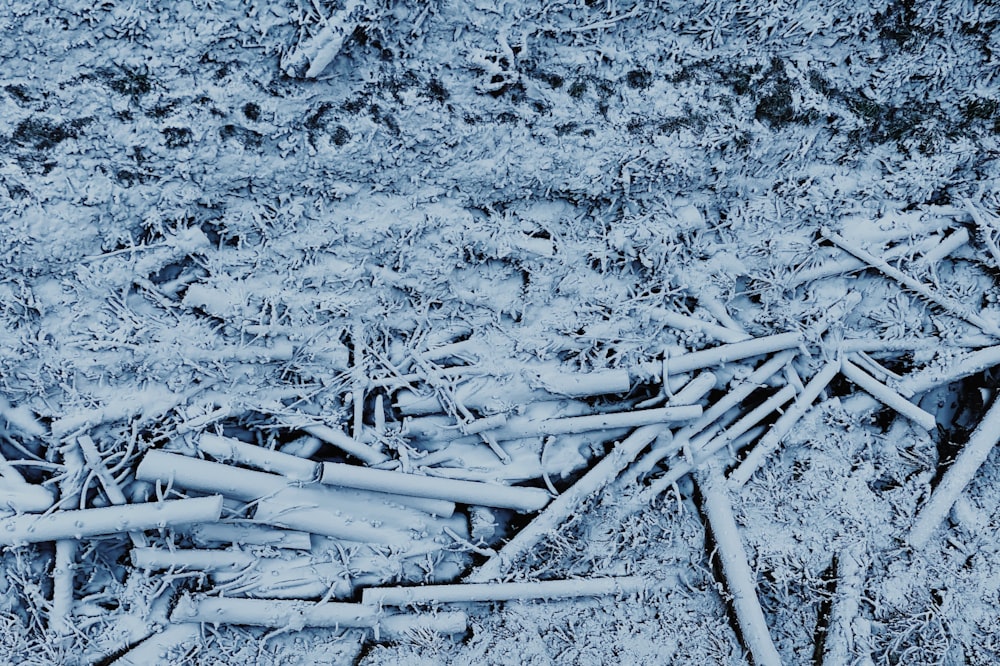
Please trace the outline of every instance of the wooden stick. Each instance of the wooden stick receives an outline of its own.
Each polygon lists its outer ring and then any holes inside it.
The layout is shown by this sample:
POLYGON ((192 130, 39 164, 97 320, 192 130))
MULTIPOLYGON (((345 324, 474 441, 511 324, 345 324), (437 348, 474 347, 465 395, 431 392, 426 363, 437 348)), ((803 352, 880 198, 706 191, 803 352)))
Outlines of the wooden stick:
POLYGON ((854 652, 852 648, 854 641, 854 632, 852 626, 859 613, 860 603, 864 589, 864 570, 859 561, 859 556, 846 548, 837 554, 836 563, 837 580, 836 585, 836 593, 830 611, 827 631, 825 635, 822 665, 827 666, 854 663, 854 652))
POLYGON ((523 419, 509 419, 506 426, 487 432, 498 440, 503 441, 537 436, 575 434, 605 430, 636 427, 648 425, 674 423, 688 421, 702 416, 702 407, 698 405, 680 405, 670 407, 561 418, 539 420, 523 419))
POLYGON ((654 440, 663 429, 663 425, 651 425, 638 428, 627 438, 616 445, 611 452, 592 468, 572 486, 553 501, 523 529, 504 545, 500 552, 466 577, 465 582, 476 583, 487 582, 502 576, 511 565, 530 550, 541 539, 547 534, 558 529, 577 508, 580 504, 600 490, 632 462, 641 450, 654 440))
POLYGON ((294 490, 296 501, 330 511, 353 513, 357 517, 363 517, 395 523, 401 521, 421 522, 422 517, 414 513, 419 507, 429 509, 428 513, 448 517, 454 512, 454 503, 402 495, 351 490, 347 491, 314 484, 295 486, 286 478, 278 475, 244 469, 158 450, 149 450, 136 470, 136 479, 176 484, 181 487, 208 493, 218 493, 233 499, 249 502, 281 492, 294 490))
MULTIPOLYGON (((86 435, 81 435, 77 440, 87 464, 97 476, 111 504, 117 506, 125 505, 129 503, 119 485, 105 464, 92 439, 86 435)), ((148 542, 143 532, 136 530, 128 532, 134 546, 146 546, 148 542)))
POLYGON ((138 568, 150 570, 161 570, 173 568, 191 569, 209 571, 246 567, 254 564, 259 558, 252 553, 239 551, 184 549, 170 550, 158 548, 142 547, 144 548, 133 548, 130 553, 132 565, 138 568))
POLYGON ((214 521, 220 519, 222 508, 222 496, 216 496, 77 510, 66 510, 44 515, 23 514, 0 519, 0 545, 17 545, 64 539, 78 539, 135 530, 153 529, 190 523, 214 521))
POLYGON ((223 544, 264 545, 285 549, 302 550, 310 550, 312 543, 308 532, 283 530, 248 522, 242 523, 219 522, 192 525, 185 530, 197 546, 212 546, 223 544))
POLYGON ((464 632, 467 627, 467 615, 461 612, 386 615, 376 607, 362 604, 329 602, 321 603, 272 599, 243 599, 184 596, 171 614, 171 622, 203 622, 299 629, 307 627, 354 628, 376 628, 387 637, 399 636, 414 630, 451 634, 464 632))
POLYGON ((458 503, 511 509, 523 512, 538 511, 547 504, 550 498, 547 492, 537 488, 515 487, 484 483, 436 478, 398 472, 373 469, 335 463, 323 463, 320 481, 324 484, 382 492, 390 492, 418 497, 440 499, 458 503))
POLYGON ((822 228, 820 234, 842 249, 860 259, 924 298, 944 309, 949 313, 970 323, 987 333, 996 337, 1000 337, 1000 327, 976 314, 969 311, 964 305, 945 295, 936 293, 926 285, 890 265, 885 261, 850 243, 845 239, 826 228, 822 228))
POLYGON ((177 653, 186 645, 195 643, 201 637, 201 626, 195 622, 169 624, 147 638, 111 663, 111 666, 148 666, 152 664, 177 663, 177 653))
POLYGON ((408 587, 378 587, 365 589, 362 593, 362 604, 378 606, 406 606, 418 604, 427 604, 538 599, 558 599, 580 597, 630 594, 643 590, 649 581, 642 576, 556 580, 515 583, 471 583, 408 587))
POLYGON ((200 438, 198 444, 200 450, 223 462, 231 461, 255 467, 264 471, 279 474, 298 481, 309 482, 317 480, 320 473, 320 467, 318 463, 289 454, 271 450, 234 439, 205 433, 200 438))
POLYGON ((10 511, 16 513, 40 513, 49 509, 55 502, 53 493, 43 486, 22 481, 18 482, 15 477, 2 477, 0 481, 0 512, 10 511))
POLYGON ((944 259, 969 242, 970 238, 968 231, 965 227, 960 227, 920 257, 915 263, 918 268, 931 268, 937 263, 944 259))
MULTIPOLYGON (((53 581, 53 596, 48 628, 58 636, 63 637, 70 635, 73 629, 70 619, 73 611, 74 599, 74 576, 76 561, 77 541, 70 538, 56 540, 54 562, 52 575, 53 581)), ((60 494, 59 508, 72 508, 80 505, 80 497, 83 487, 84 460, 79 449, 71 444, 67 444, 62 447, 64 472, 59 484, 60 494)))
POLYGON ((703 498, 703 507, 714 538, 726 583, 744 642, 751 654, 755 666, 781 666, 782 662, 772 640, 757 596, 755 575, 750 567, 721 472, 710 466, 696 475, 703 498))
POLYGON ((739 439, 739 437, 749 431, 772 412, 793 398, 796 390, 791 386, 786 386, 753 410, 726 428, 723 432, 696 448, 692 441, 693 458, 673 465, 667 473, 655 480, 641 492, 637 500, 641 504, 646 504, 664 492, 679 480, 708 461, 715 453, 739 439))
POLYGON ((777 354, 752 372, 747 378, 730 388, 729 392, 705 411, 700 418, 676 432, 671 443, 667 446, 656 446, 637 462, 638 469, 648 471, 654 468, 661 460, 683 448, 696 435, 738 405, 773 376, 796 355, 797 351, 789 350, 777 354))
POLYGON ((290 419, 284 418, 283 421, 290 426, 298 428, 344 451, 369 465, 377 465, 390 460, 388 456, 374 448, 356 440, 339 430, 320 423, 312 423, 298 419, 290 419))
POLYGON ((813 402, 839 372, 841 364, 838 359, 828 362, 807 384, 792 406, 782 414, 761 440, 748 454, 741 464, 730 474, 728 482, 733 490, 741 488, 749 479, 766 458, 774 452, 801 417, 810 409, 813 402))
POLYGON ((959 455, 945 473, 926 504, 920 511, 907 537, 907 541, 912 548, 921 549, 927 544, 934 531, 948 513, 966 485, 971 481, 994 447, 1000 439, 1000 399, 994 398, 992 406, 984 416, 959 455))
MULTIPOLYGON (((552 400, 554 396, 583 397, 598 395, 627 393, 631 388, 630 373, 624 370, 612 370, 587 373, 564 373, 555 371, 537 372, 526 370, 504 380, 489 378, 464 382, 458 385, 454 392, 454 399, 469 409, 491 412, 504 411, 504 406, 514 406, 542 400, 552 400)), ((410 416, 440 412, 441 406, 436 395, 425 396, 405 389, 396 394, 396 407, 402 415, 410 416)))
POLYGON ((746 333, 713 323, 704 321, 695 317, 685 315, 663 308, 655 308, 650 313, 650 317, 659 323, 663 323, 676 329, 701 332, 724 343, 732 343, 744 341, 750 338, 746 333))
POLYGON ((905 352, 928 349, 940 349, 944 346, 980 348, 992 345, 996 341, 990 336, 978 335, 976 336, 966 336, 947 340, 947 345, 943 345, 944 341, 940 337, 888 339, 878 338, 851 338, 843 340, 840 345, 840 350, 844 353, 863 351, 871 353, 876 352, 905 352))
MULTIPOLYGON (((709 349, 679 355, 669 358, 669 369, 671 373, 681 374, 752 357, 795 348, 804 342, 802 336, 796 331, 757 338, 741 342, 726 344, 709 349)), ((641 364, 636 372, 649 376, 657 376, 661 370, 661 364, 657 362, 641 364)))
POLYGON ((892 408, 926 430, 932 430, 936 428, 936 420, 934 416, 907 400, 894 390, 863 371, 848 360, 843 359, 841 368, 841 372, 845 377, 870 394, 884 404, 892 408))

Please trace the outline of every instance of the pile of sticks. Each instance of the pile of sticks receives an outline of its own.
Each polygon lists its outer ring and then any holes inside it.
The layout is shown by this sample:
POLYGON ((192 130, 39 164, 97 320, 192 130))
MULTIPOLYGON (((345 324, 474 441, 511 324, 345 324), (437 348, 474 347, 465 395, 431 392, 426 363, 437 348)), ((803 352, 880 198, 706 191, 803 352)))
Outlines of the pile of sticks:
MULTIPOLYGON (((142 571, 197 575, 205 583, 163 612, 169 628, 138 643, 118 661, 140 664, 144 656, 197 635, 198 622, 229 623, 280 628, 357 627, 388 637, 415 630, 462 634, 467 626, 463 609, 418 612, 419 606, 631 593, 650 583, 635 577, 508 583, 512 568, 602 490, 628 495, 638 511, 690 473, 698 485, 742 635, 756 664, 778 663, 730 500, 778 448, 839 374, 861 391, 842 404, 860 413, 881 403, 924 430, 936 428, 937 417, 914 402, 925 393, 1000 364, 1000 345, 957 350, 949 366, 920 369, 903 378, 884 368, 870 353, 906 353, 922 343, 846 337, 828 330, 856 308, 861 296, 851 291, 811 329, 754 338, 726 322, 718 324, 675 313, 663 313, 672 326, 700 331, 721 344, 629 368, 575 374, 542 364, 518 366, 502 377, 474 364, 446 362, 473 357, 483 348, 471 339, 431 348, 379 378, 359 373, 349 391, 355 414, 350 431, 274 404, 275 426, 303 436, 282 450, 206 429, 227 410, 185 425, 178 440, 111 467, 93 439, 56 420, 50 434, 9 404, 0 405, 5 418, 40 437, 58 440, 63 473, 48 484, 29 483, 18 471, 19 461, 0 460, 0 545, 55 542, 50 628, 62 636, 72 631, 75 598, 73 572, 78 542, 114 534, 128 537, 132 567, 142 571), (108 505, 87 507, 85 489, 96 478, 108 505), (516 534, 506 534, 507 520, 516 513, 533 515, 516 534), (386 420, 388 398, 398 419, 386 420), (126 493, 124 482, 149 491, 126 493), (322 443, 340 453, 320 456, 322 443)), ((923 547, 1000 436, 1000 406, 994 404, 921 512, 906 539, 913 548, 923 547)), ((857 261, 979 329, 985 341, 1000 341, 998 326, 830 231, 823 235, 852 257, 809 277, 813 281, 858 268, 857 261)), ((956 231, 924 255, 958 249, 968 237, 956 231)), ((849 569, 857 558, 846 552, 839 562, 849 569)))

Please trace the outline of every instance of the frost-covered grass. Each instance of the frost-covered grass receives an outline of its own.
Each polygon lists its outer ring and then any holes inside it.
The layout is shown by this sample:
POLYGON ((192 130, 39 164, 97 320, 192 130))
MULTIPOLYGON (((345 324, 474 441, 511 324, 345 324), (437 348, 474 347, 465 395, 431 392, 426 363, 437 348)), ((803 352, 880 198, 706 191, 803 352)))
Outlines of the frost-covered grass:
MULTIPOLYGON (((67 476, 59 446, 88 434, 130 503, 176 496, 133 477, 150 447, 194 455, 202 431, 357 465, 295 425, 308 417, 347 434, 381 427, 383 454, 408 466, 427 446, 404 435, 392 405, 404 374, 421 388, 434 383, 445 415, 469 422, 441 368, 465 366, 501 380, 531 368, 572 373, 631 369, 723 342, 814 329, 852 289, 861 297, 774 382, 806 382, 836 355, 840 338, 872 340, 866 373, 903 394, 911 371, 952 368, 965 350, 996 345, 980 324, 998 325, 1000 90, 993 74, 1000 49, 1000 7, 991 2, 523 2, 352 2, 351 32, 327 67, 309 80, 285 74, 293 55, 324 44, 323 21, 345 7, 342 2, 236 0, 157 3, 11 0, 0 9, 0 452, 26 480, 57 493, 67 476), (846 254, 823 238, 824 231, 891 263, 922 288, 846 254), (461 345, 438 359, 427 351, 456 342, 461 345)), ((773 643, 787 664, 822 660, 838 586, 836 553, 857 553, 861 580, 848 654, 858 664, 993 663, 999 660, 996 454, 991 452, 922 551, 909 551, 901 541, 996 394, 996 368, 990 363, 942 387, 925 382, 912 402, 937 420, 930 432, 913 426, 839 375, 731 501, 773 643)), ((470 632, 462 641, 421 631, 400 642, 375 644, 356 631, 211 628, 183 650, 189 663, 363 663, 746 663, 696 486, 686 475, 652 503, 637 503, 642 485, 614 483, 589 500, 511 569, 514 579, 640 574, 665 584, 639 598, 472 606, 470 632)), ((0 663, 68 663, 114 656, 148 635, 179 591, 209 589, 204 575, 142 572, 130 566, 128 535, 81 541, 76 558, 74 632, 56 641, 50 634, 54 546, 7 547, 0 558, 0 663)), ((614 439, 588 435, 544 444, 550 483, 563 491, 614 439)), ((659 390, 648 382, 628 396, 571 401, 563 415, 632 409, 659 390)), ((76 501, 91 508, 113 501, 92 474, 76 501)), ((188 545, 170 530, 149 530, 153 546, 188 545)), ((752 368, 717 366, 721 391, 752 368)), ((394 560, 396 582, 426 577, 394 560)), ((766 388, 740 403, 743 414, 769 398, 766 388)))

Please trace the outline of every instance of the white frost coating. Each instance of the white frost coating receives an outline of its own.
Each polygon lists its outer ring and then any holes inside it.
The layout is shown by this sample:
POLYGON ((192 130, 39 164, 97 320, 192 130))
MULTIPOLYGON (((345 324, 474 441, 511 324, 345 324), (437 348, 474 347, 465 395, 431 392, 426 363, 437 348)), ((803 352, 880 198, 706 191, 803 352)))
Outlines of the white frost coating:
POLYGON ((406 606, 412 604, 427 604, 461 602, 522 600, 531 599, 551 599, 628 594, 640 591, 647 585, 647 579, 637 576, 604 578, 556 580, 514 583, 475 583, 406 587, 379 587, 365 589, 362 593, 362 604, 380 606, 406 606))
POLYGON ((388 637, 400 636, 411 630, 422 630, 448 634, 463 632, 467 629, 467 615, 461 612, 452 612, 432 614, 385 614, 375 607, 361 604, 332 602, 320 603, 293 600, 220 598, 216 597, 183 597, 169 618, 174 622, 207 622, 294 629, 308 627, 354 628, 377 628, 380 633, 388 637))
POLYGON ((666 446, 656 446, 637 462, 638 469, 649 471, 660 461, 681 449, 695 436, 739 404, 777 372, 796 355, 796 351, 784 351, 763 363, 746 378, 730 389, 728 393, 704 411, 698 419, 676 432, 671 443, 666 446))
POLYGON ((538 511, 546 505, 550 498, 547 492, 537 488, 513 487, 494 484, 420 476, 392 471, 379 470, 335 463, 322 463, 321 483, 330 485, 384 492, 390 492, 418 497, 441 499, 459 503, 511 509, 524 512, 538 511))
POLYGON ((969 242, 970 238, 968 231, 965 227, 960 227, 935 246, 929 250, 915 262, 916 266, 920 268, 927 268, 931 267, 951 254, 964 245, 969 242))
POLYGON ((721 473, 715 469, 708 469, 698 474, 698 480, 703 496, 703 507, 714 537, 727 586, 744 641, 752 656, 754 666, 781 666, 782 662, 772 640, 757 596, 755 575, 749 564, 721 473))
POLYGON ((936 426, 936 420, 934 416, 907 400, 898 393, 862 370, 848 360, 844 359, 841 368, 841 372, 845 377, 876 398, 885 405, 890 407, 919 425, 926 430, 933 430, 936 426))
POLYGON ((548 533, 557 529, 583 501, 601 489, 630 464, 642 449, 655 439, 663 430, 661 424, 639 427, 627 438, 616 445, 614 449, 573 485, 554 500, 520 532, 504 545, 500 552, 466 577, 465 582, 475 583, 488 582, 503 575, 515 561, 526 553, 548 533))
POLYGON ((737 489, 743 486, 767 457, 775 451, 792 428, 809 409, 816 399, 841 369, 839 359, 827 363, 806 385, 791 407, 784 412, 742 462, 729 476, 730 488, 737 489))
POLYGON ((55 502, 53 493, 44 487, 36 484, 29 484, 23 480, 19 481, 12 477, 0 477, 0 512, 6 511, 38 513, 48 510, 55 502))
POLYGON ((340 51, 344 43, 351 35, 358 24, 365 10, 364 2, 360 0, 346 0, 344 7, 328 19, 324 27, 315 35, 305 40, 283 59, 282 68, 288 76, 295 77, 315 78, 330 64, 340 51))
POLYGON ((934 531, 948 513, 962 491, 985 461, 993 448, 1000 439, 1000 399, 994 399, 992 406, 984 416, 959 455, 945 473, 928 501, 920 511, 907 537, 907 541, 914 549, 921 549, 926 545, 934 531))
POLYGON ((16 545, 64 539, 73 539, 125 532, 131 530, 143 530, 190 523, 214 521, 220 519, 222 508, 222 496, 217 495, 210 497, 164 501, 89 509, 60 511, 45 515, 24 514, 0 519, 0 545, 16 545))
POLYGON ((777 393, 753 410, 728 427, 723 432, 696 448, 692 441, 693 460, 676 463, 664 476, 658 478, 639 494, 638 502, 647 503, 657 496, 664 492, 681 478, 706 462, 718 451, 738 440, 741 436, 749 431, 772 412, 793 398, 796 390, 790 385, 784 387, 777 393))

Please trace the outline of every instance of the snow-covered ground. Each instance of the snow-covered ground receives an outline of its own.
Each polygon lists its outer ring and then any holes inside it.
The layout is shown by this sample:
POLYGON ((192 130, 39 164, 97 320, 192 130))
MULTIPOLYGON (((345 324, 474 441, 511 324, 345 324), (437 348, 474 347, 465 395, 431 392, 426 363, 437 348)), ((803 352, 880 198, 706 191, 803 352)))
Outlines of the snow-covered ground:
POLYGON ((212 0, 6 0, 0 10, 0 500, 16 513, 50 511, 53 536, 33 540, 17 515, 0 519, 0 663, 111 664, 170 649, 175 664, 748 664, 992 664, 1000 661, 1000 470, 994 453, 1000 420, 990 413, 1000 362, 1000 6, 991 1, 751 2, 212 0), (362 587, 472 581, 478 577, 510 581, 641 577, 643 590, 574 599, 442 604, 401 609, 412 631, 309 627, 302 612, 267 611, 261 624, 182 621, 194 603, 215 597, 360 601, 362 587), (418 506, 380 506, 370 537, 342 538, 372 496, 292 478, 289 496, 264 489, 276 476, 228 476, 252 468, 292 477, 322 461, 466 480, 549 490, 555 498, 543 512, 452 503, 450 520, 418 506), (222 539, 212 519, 192 528, 176 500, 219 494, 227 523, 250 517, 269 527, 222 539), (596 427, 573 417, 668 419, 643 411, 693 403, 706 415, 722 403, 710 423, 690 414, 635 445, 634 422, 596 427), (143 529, 138 517, 79 539, 99 514, 63 512, 151 502, 173 509, 143 529), (299 457, 261 463, 210 450, 206 433, 299 457), (214 461, 202 482, 167 471, 157 451, 214 461), (182 557, 189 550, 212 566, 143 565, 141 557, 182 557), (466 613, 465 633, 428 629, 450 613, 466 613), (671 401, 688 381, 709 381, 693 400, 671 401), (535 532, 510 560, 492 554, 535 532))

